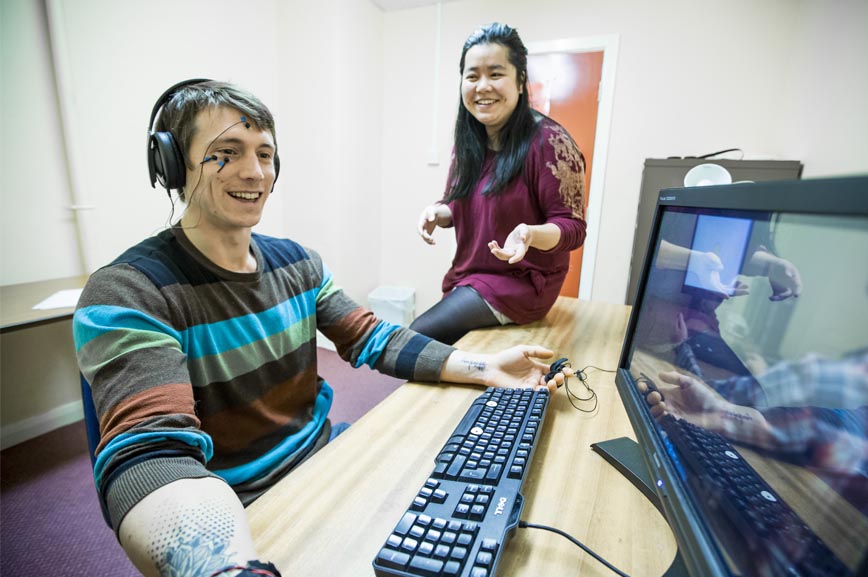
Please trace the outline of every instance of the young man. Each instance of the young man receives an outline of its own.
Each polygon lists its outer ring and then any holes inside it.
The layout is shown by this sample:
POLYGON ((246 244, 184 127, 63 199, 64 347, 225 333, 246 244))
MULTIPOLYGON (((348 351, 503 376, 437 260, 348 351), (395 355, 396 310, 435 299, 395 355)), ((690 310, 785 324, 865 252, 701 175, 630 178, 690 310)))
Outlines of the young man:
POLYGON ((144 575, 278 575, 277 568, 259 561, 247 525, 243 507, 329 440, 331 425, 327 418, 333 392, 316 373, 316 329, 332 340, 343 358, 357 367, 364 363, 386 374, 418 381, 450 381, 503 387, 558 386, 565 374, 544 383, 550 350, 522 345, 491 356, 465 353, 379 319, 349 299, 338 287, 317 253, 290 241, 253 234, 279 171, 273 116, 256 97, 228 84, 204 80, 173 87, 157 102, 151 121, 162 107, 149 147, 150 160, 162 184, 177 190, 187 206, 180 223, 135 246, 91 276, 75 314, 73 327, 80 368, 91 387, 100 422, 101 438, 94 472, 99 492, 123 548, 144 575), (179 153, 177 178, 171 177, 173 149, 179 153))

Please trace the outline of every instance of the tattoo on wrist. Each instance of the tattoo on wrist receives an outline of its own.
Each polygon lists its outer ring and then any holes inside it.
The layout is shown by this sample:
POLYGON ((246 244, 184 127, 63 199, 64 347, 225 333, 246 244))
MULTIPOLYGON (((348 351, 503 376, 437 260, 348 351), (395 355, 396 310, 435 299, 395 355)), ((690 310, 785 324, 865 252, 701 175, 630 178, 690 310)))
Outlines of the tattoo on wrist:
POLYGON ((480 373, 486 369, 486 363, 483 361, 478 361, 470 359, 464 359, 462 362, 467 366, 469 370, 475 370, 480 373))

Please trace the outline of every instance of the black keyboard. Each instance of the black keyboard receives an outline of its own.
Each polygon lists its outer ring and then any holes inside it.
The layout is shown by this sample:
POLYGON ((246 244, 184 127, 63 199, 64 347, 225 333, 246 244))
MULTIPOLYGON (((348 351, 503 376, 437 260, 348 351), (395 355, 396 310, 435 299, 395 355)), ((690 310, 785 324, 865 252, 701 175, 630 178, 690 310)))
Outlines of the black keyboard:
POLYGON ((753 562, 761 562, 768 570, 769 574, 790 577, 848 577, 853 574, 741 456, 727 439, 720 435, 681 419, 666 414, 659 422, 691 474, 687 477, 693 480, 695 489, 703 496, 703 500, 711 504, 726 517, 746 546, 746 558, 753 562))
POLYGON ((532 458, 549 399, 547 390, 489 388, 475 400, 436 458, 433 471, 389 536, 373 562, 376 576, 493 577, 507 539, 518 523, 523 506, 523 498, 520 491, 532 458))

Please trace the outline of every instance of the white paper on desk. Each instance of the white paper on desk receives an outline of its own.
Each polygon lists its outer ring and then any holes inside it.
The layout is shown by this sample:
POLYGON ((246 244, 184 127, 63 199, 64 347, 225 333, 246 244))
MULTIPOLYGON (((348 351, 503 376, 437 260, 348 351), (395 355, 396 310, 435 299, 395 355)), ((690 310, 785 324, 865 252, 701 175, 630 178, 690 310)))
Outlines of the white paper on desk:
POLYGON ((32 307, 33 310, 39 310, 61 308, 75 307, 79 299, 83 289, 69 289, 59 291, 32 307))

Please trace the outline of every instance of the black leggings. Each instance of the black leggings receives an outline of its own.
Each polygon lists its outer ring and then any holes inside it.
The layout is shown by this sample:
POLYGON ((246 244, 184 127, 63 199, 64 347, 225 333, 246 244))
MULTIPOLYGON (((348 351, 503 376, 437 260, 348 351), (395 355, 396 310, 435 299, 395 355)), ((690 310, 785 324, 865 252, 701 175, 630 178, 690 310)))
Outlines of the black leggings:
POLYGON ((451 292, 439 302, 414 320, 409 328, 446 344, 452 344, 462 337, 468 332, 474 329, 501 325, 485 301, 475 290, 468 286, 460 286, 451 292))

